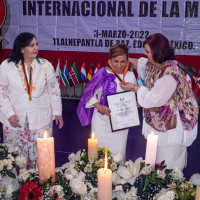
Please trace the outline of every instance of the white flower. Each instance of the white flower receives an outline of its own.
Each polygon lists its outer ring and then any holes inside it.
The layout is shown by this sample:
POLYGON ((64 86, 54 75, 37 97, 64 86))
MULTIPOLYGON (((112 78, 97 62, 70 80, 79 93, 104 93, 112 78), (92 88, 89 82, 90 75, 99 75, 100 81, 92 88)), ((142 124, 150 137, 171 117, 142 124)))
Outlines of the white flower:
POLYGON ((73 164, 70 162, 66 162, 68 163, 63 164, 61 168, 61 169, 65 170, 64 169, 68 168, 73 164))
POLYGON ((127 179, 137 176, 139 174, 141 162, 142 162, 142 158, 138 158, 134 163, 130 160, 126 163, 127 165, 127 167, 123 166, 119 166, 118 170, 117 171, 118 174, 122 177, 126 179, 127 179))
POLYGON ((82 152, 81 155, 81 157, 84 157, 85 156, 85 152, 82 152))
POLYGON ((115 162, 112 162, 110 165, 111 170, 113 171, 117 169, 117 166, 115 162))
POLYGON ((8 158, 12 161, 15 161, 14 157, 10 154, 8 154, 8 158))
POLYGON ((84 161, 79 161, 79 164, 82 165, 84 164, 84 161))
POLYGON ((76 154, 72 153, 68 156, 69 161, 74 162, 75 162, 75 155, 76 154))
POLYGON ((139 174, 140 176, 142 174, 147 175, 151 173, 152 169, 153 168, 149 165, 150 166, 145 165, 145 167, 143 167, 139 174))
POLYGON ((119 153, 118 153, 114 155, 113 158, 114 162, 119 163, 123 160, 123 156, 119 153))
POLYGON ((174 180, 178 180, 182 181, 185 180, 184 175, 183 177, 183 172, 177 168, 175 168, 172 172, 172 176, 174 180))
POLYGON ((30 175, 31 174, 27 171, 25 171, 25 172, 19 175, 18 178, 18 179, 20 182, 25 181, 27 180, 30 175))
POLYGON ((113 200, 115 198, 118 200, 125 200, 125 192, 120 190, 113 190, 112 195, 113 200))
POLYGON ((62 173, 62 168, 59 167, 55 169, 55 172, 59 172, 62 173))
POLYGON ((78 173, 79 172, 75 169, 74 168, 75 165, 73 164, 69 167, 71 168, 66 169, 65 172, 65 173, 69 174, 73 176, 76 176, 78 173))
POLYGON ((175 192, 169 189, 163 189, 153 197, 153 200, 174 200, 175 198, 175 192))
POLYGON ((63 187, 59 185, 54 185, 54 186, 50 188, 49 193, 52 194, 57 193, 59 198, 64 197, 65 193, 64 195, 63 187))
POLYGON ((189 181, 194 185, 196 185, 200 184, 200 174, 198 173, 195 174, 194 173, 191 177, 189 181))
POLYGON ((115 188, 116 192, 118 190, 122 191, 123 190, 122 185, 119 185, 115 186, 115 188))
POLYGON ((70 181, 70 185, 72 192, 74 192, 76 194, 84 196, 87 192, 87 188, 85 184, 83 184, 85 183, 81 181, 78 179, 74 178, 70 181))
POLYGON ((121 179, 120 178, 120 176, 115 172, 113 172, 112 175, 112 183, 115 184, 116 184, 117 180, 121 179))
POLYGON ((21 168, 23 168, 25 166, 26 162, 26 158, 22 155, 18 156, 16 158, 16 165, 17 165, 21 168))
POLYGON ((11 170, 13 168, 12 163, 12 161, 10 161, 9 163, 8 161, 7 170, 11 170), (11 163, 10 164, 10 162, 11 162, 11 163))
POLYGON ((122 184, 123 185, 128 182, 127 179, 122 179, 124 178, 118 180, 117 179, 116 184, 122 184))
POLYGON ((8 159, 5 159, 2 161, 4 166, 7 166, 8 162, 8 159))
POLYGON ((84 172, 88 173, 86 172, 92 172, 92 165, 91 164, 87 164, 85 168, 84 167, 84 172))
POLYGON ((93 198, 96 194, 97 194, 98 190, 97 188, 92 188, 89 193, 93 198))
POLYGON ((64 173, 64 175, 67 180, 70 180, 74 177, 73 176, 66 173, 64 173))
POLYGON ((166 175, 164 170, 157 170, 157 174, 156 174, 159 178, 164 179, 165 179, 165 177, 166 175))
POLYGON ((103 159, 99 159, 98 161, 98 165, 99 167, 103 167, 104 165, 104 160, 103 159))
POLYGON ((137 188, 135 188, 134 185, 131 189, 131 194, 134 200, 135 197, 137 200, 137 188))
POLYGON ((81 171, 81 172, 78 173, 80 174, 77 174, 76 178, 80 180, 81 181, 85 181, 85 178, 86 174, 81 171))

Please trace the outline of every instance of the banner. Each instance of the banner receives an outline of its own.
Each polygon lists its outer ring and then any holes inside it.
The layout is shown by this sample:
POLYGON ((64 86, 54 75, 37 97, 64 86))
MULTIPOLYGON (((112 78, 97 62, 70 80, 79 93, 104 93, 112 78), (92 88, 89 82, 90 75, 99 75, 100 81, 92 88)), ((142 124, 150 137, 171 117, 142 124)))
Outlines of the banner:
POLYGON ((169 40, 171 44, 175 49, 175 53, 181 55, 200 55, 200 1, 177 0, 175 1, 169 0, 165 1, 159 0, 150 1, 134 0, 130 1, 126 0, 122 1, 94 0, 85 1, 81 0, 77 1, 73 0, 69 1, 63 0, 7 0, 7 17, 2 29, 2 34, 5 39, 3 42, 3 48, 7 49, 11 49, 15 37, 21 32, 28 31, 36 35, 41 50, 66 51, 101 52, 108 52, 111 45, 122 42, 128 45, 130 53, 144 53, 144 40, 150 35, 157 32, 164 34, 169 40))

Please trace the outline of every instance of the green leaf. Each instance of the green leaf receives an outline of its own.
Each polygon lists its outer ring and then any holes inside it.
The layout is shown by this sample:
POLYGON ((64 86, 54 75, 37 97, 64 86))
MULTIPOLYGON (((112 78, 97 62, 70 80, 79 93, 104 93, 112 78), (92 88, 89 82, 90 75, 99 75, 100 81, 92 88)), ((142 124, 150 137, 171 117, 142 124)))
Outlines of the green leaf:
POLYGON ((16 175, 13 173, 8 171, 6 174, 10 177, 12 178, 16 178, 16 175))

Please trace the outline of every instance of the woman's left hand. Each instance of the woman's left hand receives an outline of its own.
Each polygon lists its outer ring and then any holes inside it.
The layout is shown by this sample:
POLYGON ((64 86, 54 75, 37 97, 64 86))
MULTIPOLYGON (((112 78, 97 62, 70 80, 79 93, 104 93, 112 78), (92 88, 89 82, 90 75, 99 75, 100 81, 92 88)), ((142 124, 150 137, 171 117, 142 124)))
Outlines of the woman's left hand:
POLYGON ((58 125, 59 129, 61 129, 62 128, 64 124, 63 119, 63 117, 61 116, 56 115, 55 117, 56 125, 58 125))

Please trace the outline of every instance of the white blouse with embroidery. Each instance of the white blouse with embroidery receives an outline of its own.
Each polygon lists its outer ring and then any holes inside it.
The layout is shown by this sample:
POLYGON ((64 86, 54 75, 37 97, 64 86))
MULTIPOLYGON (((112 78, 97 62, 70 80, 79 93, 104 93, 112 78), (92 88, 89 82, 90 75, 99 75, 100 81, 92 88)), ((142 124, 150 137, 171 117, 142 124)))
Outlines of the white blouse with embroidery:
MULTIPOLYGON (((38 129, 42 128, 50 123, 53 119, 55 115, 62 115, 62 111, 61 96, 59 85, 57 80, 55 71, 51 63, 44 59, 40 59, 40 64, 35 58, 31 65, 33 70, 32 77, 33 83, 32 98, 31 102, 24 84, 24 77, 22 71, 22 67, 20 63, 16 66, 14 62, 3 61, 0 67, 0 120, 5 126, 10 127, 14 129, 19 129, 11 126, 8 120, 12 115, 16 114, 19 120, 19 124, 21 125, 21 130, 23 130, 23 126, 25 121, 26 116, 28 117, 29 125, 30 130, 38 129), (44 60, 44 64, 42 64, 42 60, 44 60)), ((27 73, 27 66, 25 63, 25 69, 27 73)), ((29 75, 27 78, 29 79, 29 75)))

